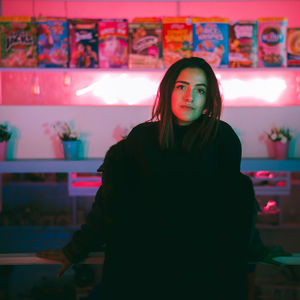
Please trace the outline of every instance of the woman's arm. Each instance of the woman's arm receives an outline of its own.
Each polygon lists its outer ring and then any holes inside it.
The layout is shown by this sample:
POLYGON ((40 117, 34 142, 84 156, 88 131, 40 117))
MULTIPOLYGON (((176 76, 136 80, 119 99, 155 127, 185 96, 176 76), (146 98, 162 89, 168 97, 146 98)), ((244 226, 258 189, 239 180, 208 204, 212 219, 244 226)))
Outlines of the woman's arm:
POLYGON ((98 190, 92 208, 87 217, 85 224, 82 225, 80 230, 76 231, 73 236, 71 241, 63 248, 63 252, 70 261, 77 262, 86 257, 88 253, 104 245, 107 241, 110 235, 111 227, 113 220, 112 212, 115 198, 120 190, 120 186, 123 180, 122 176, 124 167, 124 140, 122 140, 109 149, 105 157, 103 165, 99 169, 103 170, 102 177, 102 185, 98 190))
POLYGON ((62 250, 52 251, 44 251, 37 254, 40 257, 51 259, 63 262, 63 266, 58 275, 59 277, 72 263, 76 263, 87 257, 88 253, 92 251, 98 250, 103 247, 109 237, 112 223, 111 205, 115 196, 116 185, 118 185, 119 178, 123 167, 123 140, 110 148, 105 157, 103 165, 100 168, 103 173, 102 176, 102 184, 98 190, 92 208, 87 217, 86 221, 79 230, 74 233, 70 241, 62 250))

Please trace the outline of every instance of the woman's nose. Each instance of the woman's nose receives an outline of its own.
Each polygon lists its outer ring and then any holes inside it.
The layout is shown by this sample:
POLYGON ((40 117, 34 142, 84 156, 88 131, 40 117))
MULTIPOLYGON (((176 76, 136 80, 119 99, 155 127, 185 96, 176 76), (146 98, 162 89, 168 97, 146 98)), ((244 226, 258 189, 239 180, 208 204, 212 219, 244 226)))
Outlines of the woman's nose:
POLYGON ((184 96, 185 101, 189 102, 192 101, 192 92, 191 88, 187 88, 185 94, 185 98, 184 96))

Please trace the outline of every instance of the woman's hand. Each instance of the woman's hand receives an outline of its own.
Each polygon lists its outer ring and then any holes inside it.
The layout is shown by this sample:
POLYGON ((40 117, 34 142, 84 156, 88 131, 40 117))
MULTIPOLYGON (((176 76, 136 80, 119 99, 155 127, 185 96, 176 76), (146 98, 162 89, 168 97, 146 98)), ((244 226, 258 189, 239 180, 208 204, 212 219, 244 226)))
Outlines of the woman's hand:
POLYGON ((65 255, 62 250, 56 250, 52 251, 44 251, 36 253, 36 256, 41 258, 58 261, 62 263, 63 265, 57 274, 57 278, 61 277, 65 271, 69 269, 72 264, 65 255))
POLYGON ((290 253, 286 251, 280 246, 275 246, 271 245, 273 246, 266 246, 266 253, 264 257, 261 261, 261 262, 274 265, 277 266, 282 266, 282 264, 281 263, 274 260, 273 258, 283 256, 291 256, 291 253, 290 253))

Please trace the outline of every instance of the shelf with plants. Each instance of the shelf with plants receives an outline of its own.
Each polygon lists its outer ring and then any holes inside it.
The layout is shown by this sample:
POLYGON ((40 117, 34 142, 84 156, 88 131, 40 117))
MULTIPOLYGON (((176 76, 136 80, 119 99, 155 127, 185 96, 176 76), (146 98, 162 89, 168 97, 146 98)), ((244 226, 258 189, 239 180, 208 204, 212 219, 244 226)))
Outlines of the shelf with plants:
MULTIPOLYGON (((102 164, 104 158, 85 158, 87 159, 69 161, 62 159, 23 159, 9 160, 0 162, 0 173, 33 173, 38 172, 43 173, 58 173, 81 172, 95 172, 97 168, 102 164)), ((241 170, 247 172, 264 170, 269 171, 296 172, 300 172, 300 159, 277 160, 265 158, 242 158, 241 170)))

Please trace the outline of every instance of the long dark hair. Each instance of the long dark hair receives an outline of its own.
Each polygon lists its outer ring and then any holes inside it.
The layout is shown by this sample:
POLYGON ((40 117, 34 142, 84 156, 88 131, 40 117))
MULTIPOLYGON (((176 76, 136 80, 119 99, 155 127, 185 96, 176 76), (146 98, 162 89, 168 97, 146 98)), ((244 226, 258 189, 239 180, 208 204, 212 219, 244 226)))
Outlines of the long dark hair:
POLYGON ((199 149, 203 147, 209 140, 215 137, 221 113, 222 105, 222 101, 217 79, 211 67, 204 59, 196 57, 189 58, 184 58, 179 60, 169 67, 164 76, 160 84, 156 99, 152 109, 152 114, 151 121, 159 121, 159 141, 161 149, 164 150, 171 149, 174 145, 174 130, 173 126, 174 122, 174 116, 171 109, 171 98, 175 83, 181 71, 187 68, 194 68, 203 70, 206 74, 208 86, 207 85, 206 102, 202 114, 198 119, 194 121, 187 133, 183 141, 183 149, 189 152, 195 146, 199 149))

